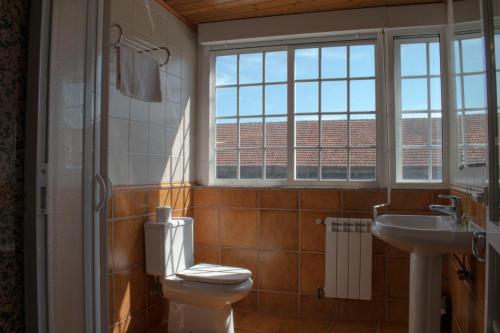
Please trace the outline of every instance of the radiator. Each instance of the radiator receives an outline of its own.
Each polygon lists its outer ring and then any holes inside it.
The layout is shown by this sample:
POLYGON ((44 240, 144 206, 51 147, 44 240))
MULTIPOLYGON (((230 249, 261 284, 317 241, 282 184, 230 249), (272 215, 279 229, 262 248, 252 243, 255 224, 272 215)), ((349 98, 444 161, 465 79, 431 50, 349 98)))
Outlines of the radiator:
POLYGON ((326 297, 367 300, 371 300, 372 266, 372 244, 371 223, 371 219, 339 218, 327 218, 325 221, 326 228, 325 261, 325 286, 324 291, 326 297))

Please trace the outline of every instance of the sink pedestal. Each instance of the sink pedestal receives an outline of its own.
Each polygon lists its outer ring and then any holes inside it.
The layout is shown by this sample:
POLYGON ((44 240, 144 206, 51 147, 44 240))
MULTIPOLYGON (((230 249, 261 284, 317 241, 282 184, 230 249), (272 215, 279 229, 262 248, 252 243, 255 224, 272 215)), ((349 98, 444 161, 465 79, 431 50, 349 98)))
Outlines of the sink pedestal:
POLYGON ((409 324, 409 333, 440 333, 441 288, 442 274, 442 255, 431 256, 427 256, 412 252, 411 255, 410 267, 409 324))

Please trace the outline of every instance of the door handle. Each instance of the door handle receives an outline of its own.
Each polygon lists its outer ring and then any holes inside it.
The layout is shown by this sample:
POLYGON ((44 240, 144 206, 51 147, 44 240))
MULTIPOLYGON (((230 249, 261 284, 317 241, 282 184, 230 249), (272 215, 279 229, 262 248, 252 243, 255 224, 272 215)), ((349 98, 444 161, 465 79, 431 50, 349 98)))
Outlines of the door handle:
POLYGON ((104 206, 106 202, 107 198, 107 188, 106 183, 100 174, 96 174, 94 178, 95 186, 99 188, 98 196, 98 200, 95 204, 95 211, 97 212, 101 210, 104 206))
MULTIPOLYGON (((478 246, 478 241, 481 240, 485 240, 486 238, 486 233, 484 232, 475 232, 473 233, 472 246, 472 252, 476 260, 482 263, 486 263, 486 260, 481 254, 482 251, 479 251, 478 246)), ((483 250, 484 252, 484 247, 483 250)))

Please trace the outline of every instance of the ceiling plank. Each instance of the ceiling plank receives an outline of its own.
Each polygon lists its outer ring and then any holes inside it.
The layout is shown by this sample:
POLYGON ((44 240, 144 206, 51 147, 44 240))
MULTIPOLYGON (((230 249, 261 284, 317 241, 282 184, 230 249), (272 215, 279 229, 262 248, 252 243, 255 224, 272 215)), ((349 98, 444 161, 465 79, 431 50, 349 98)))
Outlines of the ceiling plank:
POLYGON ((195 31, 197 31, 197 26, 188 20, 183 16, 180 14, 173 8, 164 1, 162 0, 156 0, 160 5, 173 15, 180 20, 192 30, 195 31))

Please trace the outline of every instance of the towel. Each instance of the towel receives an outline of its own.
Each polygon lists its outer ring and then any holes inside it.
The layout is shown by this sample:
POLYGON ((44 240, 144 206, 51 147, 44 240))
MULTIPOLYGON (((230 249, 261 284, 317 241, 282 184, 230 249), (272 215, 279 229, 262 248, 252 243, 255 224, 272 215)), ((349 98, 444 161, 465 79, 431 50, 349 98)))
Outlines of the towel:
POLYGON ((117 49, 117 73, 116 88, 123 94, 127 96, 148 102, 162 102, 161 88, 159 68, 158 62, 152 58, 143 54, 139 53, 135 50, 129 47, 121 45, 117 49))

